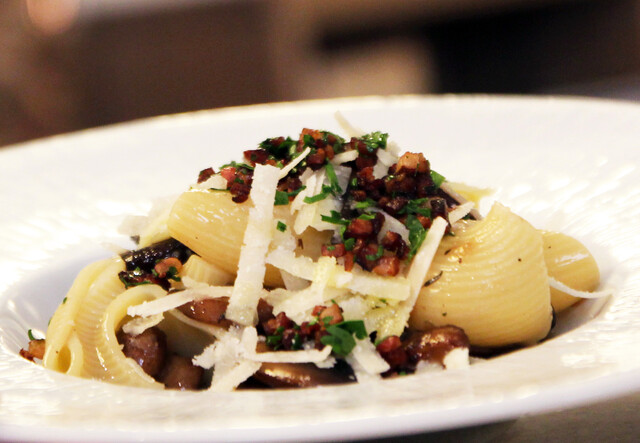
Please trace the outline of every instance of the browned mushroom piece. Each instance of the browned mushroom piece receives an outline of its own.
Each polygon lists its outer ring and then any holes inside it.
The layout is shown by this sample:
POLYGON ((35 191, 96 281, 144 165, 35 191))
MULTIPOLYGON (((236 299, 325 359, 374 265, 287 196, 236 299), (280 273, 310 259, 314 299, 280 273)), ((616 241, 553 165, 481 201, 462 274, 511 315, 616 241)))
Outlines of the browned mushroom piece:
POLYGON ((164 365, 167 351, 166 335, 158 327, 152 327, 137 335, 127 334, 120 330, 117 335, 118 342, 123 346, 123 352, 125 356, 134 359, 140 365, 144 372, 153 377, 160 373, 164 365))
POLYGON ((313 387, 321 385, 329 385, 349 383, 355 381, 353 374, 341 367, 335 368, 318 368, 314 363, 263 363, 260 369, 255 373, 253 377, 262 383, 273 388, 300 388, 313 387))
POLYGON ((158 380, 164 383, 166 388, 170 389, 187 390, 194 390, 199 388, 201 384, 201 380, 204 373, 203 368, 193 365, 190 359, 174 354, 168 358, 165 366, 158 378, 158 380))
MULTIPOLYGON (((312 363, 263 363, 259 370, 253 376, 254 379, 272 388, 300 388, 313 387, 321 385, 343 384, 356 381, 350 366, 345 363, 338 361, 333 368, 320 368, 312 363)), ((269 351, 268 347, 263 343, 258 343, 257 352, 269 351)))
POLYGON ((422 360, 432 362, 443 364, 443 360, 450 351, 456 348, 469 348, 469 340, 463 330, 455 326, 447 325, 445 326, 435 327, 427 331, 414 331, 404 342, 404 347, 411 362, 416 363, 422 360))
POLYGON ((229 299, 228 297, 219 297, 221 298, 209 299, 202 299, 204 300, 189 302, 177 308, 188 317, 198 321, 227 328, 231 325, 231 322, 225 318, 225 313, 228 305, 229 299))

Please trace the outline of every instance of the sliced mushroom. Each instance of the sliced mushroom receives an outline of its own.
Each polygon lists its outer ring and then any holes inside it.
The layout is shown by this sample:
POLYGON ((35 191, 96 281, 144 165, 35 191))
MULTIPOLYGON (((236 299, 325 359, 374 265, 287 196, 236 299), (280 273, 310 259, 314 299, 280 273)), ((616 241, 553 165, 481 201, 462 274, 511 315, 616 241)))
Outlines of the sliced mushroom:
POLYGON ((253 377, 262 383, 270 387, 277 388, 303 388, 324 385, 343 384, 355 381, 355 379, 352 372, 341 365, 337 365, 333 368, 320 368, 312 363, 263 363, 260 369, 255 373, 253 377))

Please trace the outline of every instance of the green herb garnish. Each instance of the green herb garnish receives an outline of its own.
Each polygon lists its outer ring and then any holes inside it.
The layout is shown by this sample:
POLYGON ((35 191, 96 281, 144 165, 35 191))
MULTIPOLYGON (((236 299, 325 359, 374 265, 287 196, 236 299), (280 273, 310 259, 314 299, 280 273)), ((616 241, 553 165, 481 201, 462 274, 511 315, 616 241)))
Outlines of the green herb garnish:
POLYGON ((274 201, 274 205, 278 206, 279 205, 285 205, 289 204, 289 198, 294 197, 299 194, 303 190, 307 188, 304 185, 299 188, 293 191, 289 192, 276 190, 275 198, 274 201))
POLYGON ((430 175, 435 187, 438 188, 443 184, 446 179, 445 178, 445 177, 433 170, 430 170, 430 175))
POLYGON ((362 141, 364 141, 367 147, 367 150, 372 153, 377 149, 386 149, 387 143, 388 134, 377 131, 369 134, 366 134, 361 137, 362 141))
POLYGON ((336 194, 342 194, 343 190, 342 189, 338 182, 338 179, 333 166, 331 163, 326 163, 325 168, 326 173, 330 183, 331 192, 335 195, 336 194))
POLYGON ((278 221, 276 226, 277 230, 281 232, 285 232, 287 228, 287 225, 281 221, 278 221))
POLYGON ((332 346, 332 350, 336 355, 344 357, 350 353, 356 345, 356 342, 353 336, 354 335, 361 340, 367 337, 366 329, 362 320, 352 320, 348 321, 344 321, 335 325, 328 326, 325 330, 329 333, 321 338, 321 344, 332 346))
POLYGON ((399 211, 399 214, 418 214, 427 217, 431 217, 431 211, 429 208, 421 207, 429 200, 426 198, 421 198, 417 199, 411 200, 399 211))
POLYGON ((418 249, 424 240, 427 232, 422 225, 415 215, 411 214, 406 218, 405 226, 409 229, 409 234, 410 250, 407 259, 410 260, 416 253, 418 249))
POLYGON ((377 202, 369 198, 367 198, 367 199, 363 201, 357 202, 354 205, 356 209, 366 209, 370 207, 375 207, 377 204, 377 202))
POLYGON ((340 214, 340 213, 334 210, 332 210, 330 216, 325 215, 321 215, 321 220, 329 223, 343 225, 347 225, 350 223, 349 220, 343 219, 340 214))

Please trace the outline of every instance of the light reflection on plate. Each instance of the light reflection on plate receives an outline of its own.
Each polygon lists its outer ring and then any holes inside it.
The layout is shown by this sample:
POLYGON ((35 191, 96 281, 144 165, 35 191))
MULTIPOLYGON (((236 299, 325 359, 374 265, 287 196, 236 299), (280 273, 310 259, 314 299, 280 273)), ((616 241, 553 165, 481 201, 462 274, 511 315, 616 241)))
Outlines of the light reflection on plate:
POLYGON ((576 405, 640 389, 640 258, 640 180, 640 107, 630 104, 585 100, 471 97, 376 97, 260 106, 170 116, 38 141, 0 151, 0 270, 0 438, 11 440, 96 440, 139 439, 165 441, 192 440, 257 440, 362 438, 443 429, 510 418, 523 414, 576 405), (386 132, 406 150, 423 150, 433 166, 450 179, 495 189, 495 197, 538 227, 562 231, 580 239, 592 250, 601 267, 604 284, 617 289, 613 300, 585 303, 564 318, 560 335, 539 346, 473 365, 470 370, 426 374, 370 384, 291 391, 236 392, 227 394, 160 392, 128 388, 73 378, 46 371, 16 356, 26 341, 26 329, 45 330, 47 322, 77 272, 89 261, 110 255, 104 244, 129 244, 115 230, 123 217, 133 212, 144 213, 153 198, 179 193, 195 180, 200 169, 221 164, 269 136, 297 134, 303 126, 341 132, 332 115, 339 110, 358 127, 386 132))

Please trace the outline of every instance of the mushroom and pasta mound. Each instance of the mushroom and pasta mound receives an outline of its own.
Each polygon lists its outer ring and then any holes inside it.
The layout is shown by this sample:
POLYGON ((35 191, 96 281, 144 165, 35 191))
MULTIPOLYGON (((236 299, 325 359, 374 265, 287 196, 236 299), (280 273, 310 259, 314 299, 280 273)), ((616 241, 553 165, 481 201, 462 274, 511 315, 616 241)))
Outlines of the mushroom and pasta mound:
POLYGON ((483 218, 475 207, 482 190, 451 183, 433 169, 422 153, 401 153, 384 132, 375 132, 346 139, 327 131, 304 129, 298 138, 271 137, 245 153, 243 161, 203 170, 187 192, 127 228, 139 247, 85 267, 52 318, 44 340, 32 340, 26 358, 42 358, 45 367, 68 374, 137 387, 230 391, 238 388, 303 387, 395 377, 427 370, 468 367, 471 354, 534 344, 548 337, 555 314, 584 297, 598 297, 599 272, 595 260, 581 243, 563 234, 541 231, 497 202, 483 218))

